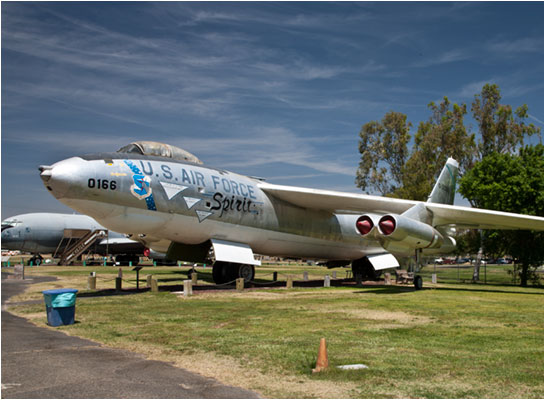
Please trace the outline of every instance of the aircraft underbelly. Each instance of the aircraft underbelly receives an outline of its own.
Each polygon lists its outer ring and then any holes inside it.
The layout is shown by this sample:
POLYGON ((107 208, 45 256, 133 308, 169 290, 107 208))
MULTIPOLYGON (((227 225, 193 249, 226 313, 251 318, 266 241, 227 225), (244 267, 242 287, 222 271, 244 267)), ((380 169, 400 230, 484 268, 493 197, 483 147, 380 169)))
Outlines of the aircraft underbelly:
POLYGON ((197 217, 179 214, 165 213, 103 203, 90 200, 72 199, 65 199, 69 206, 79 211, 87 213, 109 229, 133 235, 133 239, 140 239, 156 251, 166 252, 171 242, 178 242, 188 244, 198 244, 210 239, 217 239, 248 244, 256 254, 264 255, 336 260, 343 259, 355 259, 360 258, 369 253, 379 253, 383 250, 379 243, 369 242, 364 246, 356 242, 336 241, 241 225, 236 225, 215 220, 208 220, 200 221, 197 217))

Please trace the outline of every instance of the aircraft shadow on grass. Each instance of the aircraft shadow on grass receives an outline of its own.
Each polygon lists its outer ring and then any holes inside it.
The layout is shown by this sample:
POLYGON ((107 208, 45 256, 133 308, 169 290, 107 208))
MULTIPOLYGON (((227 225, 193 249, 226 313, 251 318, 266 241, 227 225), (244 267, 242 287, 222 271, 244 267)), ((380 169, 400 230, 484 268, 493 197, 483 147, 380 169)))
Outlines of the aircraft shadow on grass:
MULTIPOLYGON (((477 286, 475 288, 459 287, 439 287, 433 288, 429 287, 425 287, 421 290, 432 291, 430 290, 443 291, 471 292, 492 293, 518 294, 525 295, 538 295, 543 296, 544 292, 537 292, 533 293, 529 292, 521 292, 507 289, 509 288, 507 285, 505 290, 493 289, 487 289, 477 286)), ((392 286, 381 286, 372 291, 366 288, 353 293, 366 294, 397 294, 417 291, 414 287, 392 286)))

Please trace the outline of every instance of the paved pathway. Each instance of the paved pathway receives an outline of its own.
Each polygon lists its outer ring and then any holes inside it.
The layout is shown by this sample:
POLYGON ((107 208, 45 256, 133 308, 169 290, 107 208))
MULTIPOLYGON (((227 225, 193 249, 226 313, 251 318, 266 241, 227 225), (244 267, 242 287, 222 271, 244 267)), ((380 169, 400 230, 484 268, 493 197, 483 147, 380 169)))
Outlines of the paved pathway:
MULTIPOLYGON (((143 356, 126 351, 106 348, 97 343, 91 341, 69 336, 61 332, 50 329, 37 327, 22 318, 13 315, 6 311, 5 303, 8 298, 21 291, 29 281, 2 279, 1 344, 2 385, 1 398, 259 398, 258 394, 242 389, 224 385, 216 381, 176 367, 164 362, 146 360, 143 356)), ((33 282, 47 278, 33 278, 33 282)))

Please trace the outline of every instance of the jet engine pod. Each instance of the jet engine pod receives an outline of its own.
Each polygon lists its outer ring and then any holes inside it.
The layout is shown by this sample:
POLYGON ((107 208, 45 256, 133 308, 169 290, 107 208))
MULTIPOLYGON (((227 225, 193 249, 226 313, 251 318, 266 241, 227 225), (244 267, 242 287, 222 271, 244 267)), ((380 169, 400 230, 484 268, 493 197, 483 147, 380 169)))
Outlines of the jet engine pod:
POLYGON ((380 235, 384 240, 396 242, 404 247, 417 249, 420 248, 437 248, 442 246, 444 240, 443 235, 430 225, 404 216, 391 214, 381 217, 378 223, 378 230, 380 235))

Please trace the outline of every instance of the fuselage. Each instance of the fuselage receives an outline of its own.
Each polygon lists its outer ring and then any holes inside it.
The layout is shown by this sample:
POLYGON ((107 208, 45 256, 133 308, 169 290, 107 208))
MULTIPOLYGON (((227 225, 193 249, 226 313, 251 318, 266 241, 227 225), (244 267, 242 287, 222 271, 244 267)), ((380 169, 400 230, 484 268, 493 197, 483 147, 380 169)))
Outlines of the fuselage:
MULTIPOLYGON (((2 249, 13 250, 37 254, 46 253, 62 252, 69 241, 63 239, 66 230, 81 230, 92 231, 106 228, 90 217, 86 215, 51 213, 30 213, 13 216, 2 221, 1 245, 2 249)), ((102 252, 108 247, 105 243, 121 240, 125 242, 123 250, 129 249, 143 251, 143 245, 126 240, 124 235, 117 232, 109 231, 107 237, 103 240, 104 245, 96 246, 97 251, 102 252)), ((114 248, 113 243, 110 250, 114 248)))
POLYGON ((109 229, 131 235, 156 251, 167 252, 170 243, 199 244, 211 239, 216 239, 248 244, 255 253, 274 256, 285 256, 332 260, 354 260, 367 255, 385 251, 377 241, 363 238, 354 228, 358 215, 340 214, 300 207, 278 199, 261 190, 257 179, 195 163, 144 155, 117 153, 105 153, 72 158, 61 161, 43 170, 41 175, 45 185, 57 199, 75 210, 90 216, 109 229))

